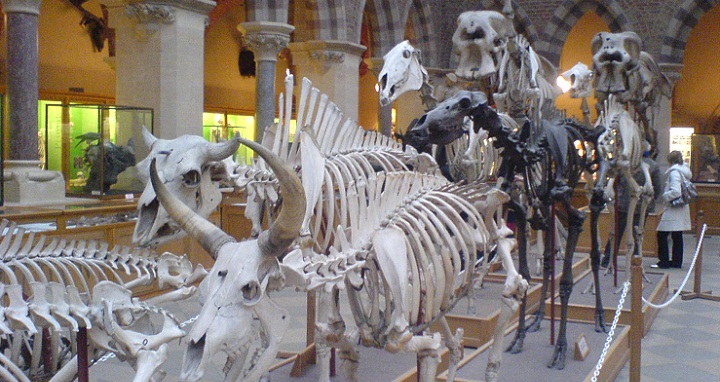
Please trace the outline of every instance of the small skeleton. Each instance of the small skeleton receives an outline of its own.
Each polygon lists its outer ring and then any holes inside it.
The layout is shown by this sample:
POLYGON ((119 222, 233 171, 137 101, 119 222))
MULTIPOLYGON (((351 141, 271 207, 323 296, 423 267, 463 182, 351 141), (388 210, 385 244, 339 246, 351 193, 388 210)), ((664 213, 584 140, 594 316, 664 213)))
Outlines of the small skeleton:
MULTIPOLYGON (((190 297, 196 288, 189 285, 202 275, 202 268, 193 269, 188 260, 168 253, 158 256, 146 249, 136 249, 120 246, 109 249, 107 243, 93 240, 69 240, 41 235, 37 239, 34 232, 27 232, 16 224, 3 219, 0 226, 3 237, 0 247, 0 267, 4 274, 4 281, 0 286, 0 296, 6 296, 7 305, 0 305, 0 329, 6 337, 10 349, 9 360, 30 377, 34 378, 49 373, 56 374, 54 381, 70 380, 77 371, 77 363, 70 360, 76 352, 76 333, 81 327, 89 329, 91 341, 96 344, 104 334, 103 323, 108 318, 103 304, 117 294, 106 292, 108 286, 131 296, 130 288, 157 281, 160 288, 167 284, 177 289, 149 300, 140 307, 135 305, 135 316, 140 320, 143 312, 169 316, 162 311, 147 305, 190 297), (41 364, 43 345, 52 349, 51 364, 41 364), (43 344, 42 331, 43 327, 50 331, 50 342, 43 344)), ((115 328, 143 335, 153 334, 154 327, 145 325, 130 327, 121 322, 115 328)), ((153 371, 164 361, 159 359, 155 363, 139 360, 140 354, 135 350, 124 357, 135 366, 152 364, 153 371)), ((163 337, 174 328, 172 319, 161 332, 154 334, 166 342, 178 336, 163 337)), ((115 345, 127 348, 126 337, 113 339, 115 345)), ((135 380, 149 380, 152 374, 138 372, 135 380)), ((157 351, 157 346, 143 348, 148 351, 157 351)))

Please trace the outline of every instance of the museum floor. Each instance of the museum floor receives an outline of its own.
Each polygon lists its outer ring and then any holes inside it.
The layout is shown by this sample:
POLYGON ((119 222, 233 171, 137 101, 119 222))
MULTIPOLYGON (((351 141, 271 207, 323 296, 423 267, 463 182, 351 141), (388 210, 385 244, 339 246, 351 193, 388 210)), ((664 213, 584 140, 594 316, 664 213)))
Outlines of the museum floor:
MULTIPOLYGON (((668 307, 661 309, 647 335, 642 341, 641 378, 642 382, 701 381, 720 382, 720 306, 720 302, 698 299, 684 301, 678 297, 668 307)), ((303 294, 298 294, 288 290, 276 297, 276 301, 290 310, 291 315, 299 317, 285 337, 283 350, 298 352, 305 346, 304 313, 305 299, 303 294)), ((712 290, 714 296, 720 295, 720 236, 714 235, 706 237, 704 248, 703 275, 702 281, 703 291, 712 290)), ((129 367, 113 358, 93 366, 90 371, 91 382, 130 381, 129 367)), ((696 245, 695 235, 685 234, 685 260, 684 269, 668 269, 670 293, 679 287, 687 273, 696 245)), ((163 368, 169 373, 164 381, 177 381, 182 357, 181 343, 173 342, 168 361, 163 368)), ((181 322, 197 314, 198 305, 196 301, 191 301, 169 307, 181 322)), ((381 376, 362 374, 361 368, 360 381, 375 381, 392 380, 386 370, 378 370, 381 376)), ((585 361, 588 370, 592 370, 599 357, 599 348, 593 348, 585 361)), ((203 381, 221 381, 222 362, 215 370, 209 370, 203 381)), ((513 356, 505 353, 499 378, 502 382, 502 369, 512 367, 513 356)), ((629 362, 622 370, 616 381, 629 381, 629 362)), ((305 378, 296 379, 271 374, 271 381, 310 380, 305 378)), ((556 381, 574 380, 562 372, 566 371, 553 371, 557 376, 556 381)), ((693 276, 691 275, 683 290, 693 290, 693 276)), ((649 271, 649 265, 657 261, 653 258, 646 258, 643 264, 649 271)), ((605 305, 616 305, 618 301, 606 301, 605 305)), ((530 377, 526 380, 535 382, 538 378, 530 377)), ((537 367, 546 368, 541 360, 537 367)), ((363 359, 373 358, 373 352, 363 359)), ((339 375, 336 381, 345 381, 339 375)), ((550 358, 550 354, 540 359, 550 358)))

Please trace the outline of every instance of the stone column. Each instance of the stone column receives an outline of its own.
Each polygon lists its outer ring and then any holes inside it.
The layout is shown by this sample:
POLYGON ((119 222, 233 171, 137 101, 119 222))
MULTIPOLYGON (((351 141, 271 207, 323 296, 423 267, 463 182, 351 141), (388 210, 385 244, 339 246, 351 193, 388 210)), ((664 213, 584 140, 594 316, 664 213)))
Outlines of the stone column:
MULTIPOLYGON (((392 136, 392 104, 384 106, 379 105, 378 110, 378 131, 382 133, 383 135, 392 136)), ((374 57, 370 59, 370 68, 372 72, 375 76, 377 78, 384 64, 384 58, 374 57)), ((379 95, 377 98, 378 105, 379 103, 379 95)), ((378 88, 376 85, 376 91, 378 88)))
MULTIPOLYGON (((657 133, 657 146, 658 151, 657 162, 665 169, 668 165, 666 159, 669 149, 670 138, 669 131, 672 122, 671 107, 672 102, 670 98, 661 97, 660 105, 656 110, 654 125, 657 133)), ((676 64, 660 63, 659 67, 669 80, 673 89, 677 82, 681 77, 682 64, 676 64)))
POLYGON ((237 27, 243 36, 243 43, 254 53, 256 65, 255 133, 255 141, 261 142, 265 128, 274 123, 275 113, 275 70, 278 53, 287 46, 290 40, 290 34, 296 27, 285 23, 264 21, 242 22, 237 27))
MULTIPOLYGON (((207 15, 215 6, 215 2, 208 0, 146 1, 142 2, 126 0, 100 0, 108 7, 111 25, 116 31, 116 55, 114 64, 116 72, 116 104, 126 106, 149 107, 154 109, 153 131, 156 136, 168 139, 187 134, 202 135, 202 114, 204 110, 204 34, 208 19, 207 15)), ((140 138, 139 131, 135 135, 140 138)))
POLYGON ((58 172, 41 170, 38 149, 38 22, 40 7, 40 0, 2 0, 3 12, 6 14, 7 66, 8 128, 9 135, 8 156, 3 174, 3 184, 4 202, 9 205, 17 204, 26 205, 50 203, 65 200, 65 184, 62 174, 58 172))
POLYGON ((290 46, 294 64, 297 69, 296 78, 308 77, 320 91, 328 95, 330 101, 334 102, 347 118, 357 120, 358 116, 359 88, 359 67, 363 52, 367 49, 365 46, 345 41, 323 40, 325 41, 314 40, 305 42, 291 43, 290 46))

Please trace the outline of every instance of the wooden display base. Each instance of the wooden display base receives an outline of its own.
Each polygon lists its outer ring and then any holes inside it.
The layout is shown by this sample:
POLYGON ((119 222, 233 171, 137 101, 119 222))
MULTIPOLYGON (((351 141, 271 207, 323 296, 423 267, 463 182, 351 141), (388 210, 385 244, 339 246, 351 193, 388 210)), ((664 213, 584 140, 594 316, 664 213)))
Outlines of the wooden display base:
MULTIPOLYGON (((517 362, 518 355, 503 353, 503 364, 513 363, 513 375, 508 375, 507 367, 500 366, 500 375, 502 380, 557 380, 561 379, 590 381, 607 335, 594 332, 594 295, 581 293, 586 283, 592 280, 588 257, 574 263, 573 270, 575 283, 568 312, 569 319, 567 337, 569 342, 567 357, 568 365, 565 370, 547 369, 545 365, 552 353, 553 348, 549 340, 550 298, 546 304, 546 319, 539 333, 528 333, 525 342, 524 351, 523 362, 517 362), (585 340, 589 350, 585 360, 573 360, 573 340, 585 333, 585 340), (569 366, 570 362, 578 364, 573 367, 569 366), (538 377, 537 373, 543 373, 544 377, 538 377), (576 333, 570 328, 574 326, 576 333)), ((448 316, 451 326, 457 325, 465 328, 464 343, 466 347, 472 347, 483 340, 488 340, 471 352, 467 352, 460 363, 456 381, 470 382, 483 380, 488 351, 492 344, 492 332, 495 325, 489 326, 488 319, 497 321, 498 311, 486 319, 462 317, 462 322, 455 316, 448 316), (465 376, 461 370, 466 367, 474 370, 468 373, 474 377, 465 376)), ((616 335, 608 351, 598 380, 614 380, 630 358, 630 346, 629 337, 631 320, 630 307, 630 293, 628 293, 616 330, 616 335)), ((668 295, 669 282, 667 273, 657 272, 646 272, 652 283, 645 283, 643 294, 646 299, 656 304, 664 302, 668 295)), ((609 276, 601 279, 606 324, 611 326, 620 294, 614 294, 615 289, 609 276)), ((643 305, 641 323, 644 335, 650 328, 659 310, 643 305)), ((535 304, 530 303, 531 309, 539 303, 540 284, 532 285, 528 293, 528 301, 536 301, 535 304)), ((416 380, 417 374, 414 369, 393 381, 407 382, 416 380)), ((512 340, 517 324, 517 314, 513 319, 505 341, 505 346, 512 340)), ((447 352, 443 352, 443 369, 439 368, 439 380, 446 380, 447 366, 446 360, 447 352)), ((555 317, 559 320, 560 310, 559 297, 555 296, 555 317)), ((623 271, 618 278, 623 279, 623 271)))

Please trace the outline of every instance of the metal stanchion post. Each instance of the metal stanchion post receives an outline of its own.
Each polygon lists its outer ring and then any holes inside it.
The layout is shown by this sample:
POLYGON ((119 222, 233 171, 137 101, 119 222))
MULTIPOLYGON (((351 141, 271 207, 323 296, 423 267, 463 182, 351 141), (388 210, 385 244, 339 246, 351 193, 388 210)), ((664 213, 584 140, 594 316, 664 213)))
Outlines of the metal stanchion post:
POLYGON ((629 382, 640 382, 641 356, 641 343, 644 331, 644 320, 642 310, 642 292, 643 272, 641 258, 637 256, 633 256, 631 260, 631 321, 630 336, 629 340, 630 344, 630 363, 629 382))
POLYGON ((553 203, 551 207, 549 230, 550 228, 550 240, 551 254, 550 259, 552 267, 551 268, 551 288, 550 321, 550 345, 555 345, 555 331, 555 252, 556 248, 555 239, 555 207, 553 203))
MULTIPOLYGON (((681 291, 680 293, 682 300, 688 300, 698 298, 716 301, 720 301, 720 296, 713 296, 711 291, 702 291, 701 287, 702 279, 703 248, 703 245, 699 242, 697 259, 694 268, 694 282, 693 291, 681 291)), ((697 240, 701 240, 703 227, 705 225, 704 218, 704 211, 702 210, 697 211, 696 228, 697 240)))
POLYGON ((89 375, 88 348, 87 328, 85 327, 80 327, 77 334, 77 351, 78 373, 78 382, 90 382, 89 375))

